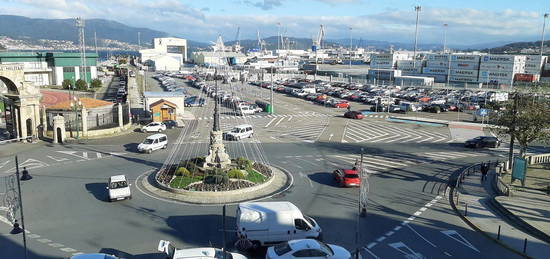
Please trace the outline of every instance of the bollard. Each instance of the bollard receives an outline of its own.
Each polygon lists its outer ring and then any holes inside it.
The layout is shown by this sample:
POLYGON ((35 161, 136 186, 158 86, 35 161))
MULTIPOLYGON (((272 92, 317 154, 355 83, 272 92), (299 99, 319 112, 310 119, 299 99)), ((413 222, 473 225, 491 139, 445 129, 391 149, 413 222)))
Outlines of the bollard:
POLYGON ((523 253, 525 254, 526 253, 527 245, 527 238, 524 239, 523 253))
POLYGON ((500 226, 499 224, 498 229, 497 236, 497 240, 500 240, 501 224, 500 226))
POLYGON ((23 229, 22 229, 16 219, 13 224, 13 227, 11 231, 10 230, 10 234, 18 234, 23 232, 23 229))
POLYGON ((467 215, 468 204, 466 202, 465 207, 465 209, 464 216, 468 216, 467 215))
POLYGON ((550 195, 550 183, 547 187, 547 194, 550 195))
POLYGON ((459 193, 457 190, 456 197, 456 204, 459 205, 459 202, 458 204, 459 200, 459 193))

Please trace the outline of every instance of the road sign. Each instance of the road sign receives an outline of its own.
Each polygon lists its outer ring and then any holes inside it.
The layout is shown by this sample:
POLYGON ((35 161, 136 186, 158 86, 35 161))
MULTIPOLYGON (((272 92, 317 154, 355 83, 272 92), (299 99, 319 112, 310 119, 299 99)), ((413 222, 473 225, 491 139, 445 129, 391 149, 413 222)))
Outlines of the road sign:
POLYGON ((486 109, 479 109, 479 112, 478 112, 480 116, 487 116, 488 112, 488 110, 486 109))

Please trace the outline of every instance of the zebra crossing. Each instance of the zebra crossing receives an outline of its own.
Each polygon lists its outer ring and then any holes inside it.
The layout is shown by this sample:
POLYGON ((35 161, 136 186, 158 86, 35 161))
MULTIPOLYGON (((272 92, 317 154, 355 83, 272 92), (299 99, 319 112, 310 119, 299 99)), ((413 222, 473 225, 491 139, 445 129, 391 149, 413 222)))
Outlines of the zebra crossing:
POLYGON ((365 121, 350 121, 346 127, 343 137, 342 142, 363 143, 433 143, 450 142, 451 140, 449 134, 441 133, 433 131, 433 129, 429 131, 420 129, 415 129, 404 127, 398 127, 386 124, 376 123, 365 121))
POLYGON ((313 117, 302 118, 296 121, 291 121, 293 117, 284 117, 280 119, 276 118, 269 122, 265 127, 270 127, 266 131, 270 134, 272 139, 280 141, 289 141, 296 140, 308 143, 314 143, 328 126, 329 122, 328 116, 320 120, 313 117))
MULTIPOLYGON (((455 159, 471 157, 482 155, 474 152, 422 152, 424 153, 400 154, 390 154, 372 155, 368 154, 363 156, 363 168, 366 168, 369 174, 375 174, 408 167, 424 163, 435 162, 455 159)), ((348 155, 316 155, 294 156, 286 156, 284 158, 300 160, 308 160, 313 163, 317 163, 321 165, 325 163, 336 168, 350 168, 359 163, 361 156, 353 153, 348 155)))
MULTIPOLYGON (((107 158, 115 156, 122 156, 128 153, 123 152, 101 152, 79 151, 54 151, 49 153, 43 157, 36 157, 23 159, 19 160, 19 169, 21 170, 25 167, 28 169, 34 169, 65 164, 68 164, 107 158)), ((15 160, 7 160, 0 162, 0 173, 12 173, 16 171, 15 160)))

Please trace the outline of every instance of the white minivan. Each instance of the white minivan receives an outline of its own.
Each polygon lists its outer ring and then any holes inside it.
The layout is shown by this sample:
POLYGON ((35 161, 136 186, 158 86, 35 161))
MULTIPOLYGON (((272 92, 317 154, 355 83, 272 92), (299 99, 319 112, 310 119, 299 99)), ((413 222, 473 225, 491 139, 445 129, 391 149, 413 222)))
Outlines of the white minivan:
POLYGON ((139 144, 137 148, 139 152, 143 152, 150 153, 155 150, 162 149, 166 149, 168 144, 167 136, 164 134, 153 134, 155 135, 148 136, 143 142, 139 144))
POLYGON ((252 125, 246 124, 242 124, 244 125, 239 125, 234 127, 231 131, 227 132, 224 132, 223 135, 224 139, 229 140, 239 140, 245 138, 251 138, 254 134, 253 130, 252 125))
POLYGON ((236 215, 236 224, 238 238, 247 239, 257 246, 264 246, 297 239, 314 238, 321 238, 322 230, 315 220, 303 214, 292 202, 281 201, 279 202, 254 202, 240 203, 237 208, 236 215))
POLYGON ((131 199, 132 197, 130 189, 131 184, 128 184, 127 180, 125 176, 126 175, 116 175, 110 177, 109 180, 107 188, 108 192, 108 198, 110 202, 117 200, 131 199))

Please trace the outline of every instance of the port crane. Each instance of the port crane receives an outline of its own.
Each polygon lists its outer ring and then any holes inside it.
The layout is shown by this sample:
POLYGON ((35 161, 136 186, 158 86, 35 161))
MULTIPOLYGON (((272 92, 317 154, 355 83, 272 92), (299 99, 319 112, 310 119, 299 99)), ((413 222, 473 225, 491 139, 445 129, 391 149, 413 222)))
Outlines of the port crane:
POLYGON ((323 26, 321 23, 320 27, 319 32, 316 39, 313 39, 313 42, 312 51, 316 52, 315 53, 315 64, 319 63, 318 62, 318 56, 317 58, 318 49, 321 49, 322 47, 322 41, 325 36, 324 24, 323 26))

